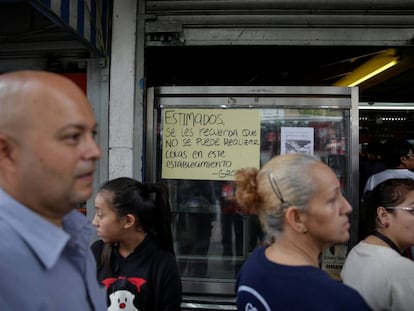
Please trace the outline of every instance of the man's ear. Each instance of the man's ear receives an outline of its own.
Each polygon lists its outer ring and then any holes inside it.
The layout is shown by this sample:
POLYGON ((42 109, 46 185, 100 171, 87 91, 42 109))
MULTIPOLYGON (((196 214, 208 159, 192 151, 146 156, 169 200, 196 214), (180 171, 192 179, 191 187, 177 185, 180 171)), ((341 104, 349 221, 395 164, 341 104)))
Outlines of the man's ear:
POLYGON ((303 213, 295 206, 291 206, 286 210, 285 215, 285 221, 289 224, 291 228, 297 232, 301 233, 305 233, 307 232, 307 228, 305 222, 304 224, 303 213))
POLYGON ((0 166, 5 167, 5 166, 9 166, 9 167, 13 165, 15 161, 15 157, 14 154, 16 146, 14 142, 6 135, 2 133, 0 133, 0 166))

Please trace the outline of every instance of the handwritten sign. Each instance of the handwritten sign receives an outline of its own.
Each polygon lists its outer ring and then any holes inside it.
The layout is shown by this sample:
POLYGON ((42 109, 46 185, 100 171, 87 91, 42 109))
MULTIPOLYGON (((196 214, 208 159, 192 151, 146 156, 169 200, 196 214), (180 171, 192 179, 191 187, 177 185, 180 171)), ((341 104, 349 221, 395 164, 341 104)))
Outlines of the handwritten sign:
POLYGON ((233 180, 236 170, 246 167, 259 167, 260 163, 260 110, 240 109, 164 109, 162 115, 162 178, 175 179, 231 180, 233 180))

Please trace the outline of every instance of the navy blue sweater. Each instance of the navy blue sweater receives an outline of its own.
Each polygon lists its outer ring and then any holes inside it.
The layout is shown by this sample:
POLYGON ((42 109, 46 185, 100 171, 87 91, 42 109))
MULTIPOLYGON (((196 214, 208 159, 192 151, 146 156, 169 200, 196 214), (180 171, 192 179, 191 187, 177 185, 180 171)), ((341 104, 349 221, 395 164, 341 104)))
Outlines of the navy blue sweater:
POLYGON ((271 311, 269 310, 310 311, 354 311, 371 310, 360 295, 353 289, 339 282, 334 280, 325 272, 317 268, 310 266, 294 266, 282 265, 269 261, 265 256, 265 247, 259 247, 250 255, 240 271, 236 285, 238 310, 271 311))

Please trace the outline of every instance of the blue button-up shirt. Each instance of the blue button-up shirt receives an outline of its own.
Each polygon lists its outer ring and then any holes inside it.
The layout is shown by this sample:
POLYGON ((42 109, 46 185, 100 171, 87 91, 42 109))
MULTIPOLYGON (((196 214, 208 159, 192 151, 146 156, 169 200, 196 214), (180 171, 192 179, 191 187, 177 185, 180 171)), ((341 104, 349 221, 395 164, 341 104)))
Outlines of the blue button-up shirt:
POLYGON ((74 210, 64 217, 62 229, 49 222, 15 200, 0 188, 0 310, 36 310, 47 311, 66 310, 71 311, 106 310, 105 290, 98 284, 96 273, 96 263, 89 247, 93 229, 84 215, 74 210))

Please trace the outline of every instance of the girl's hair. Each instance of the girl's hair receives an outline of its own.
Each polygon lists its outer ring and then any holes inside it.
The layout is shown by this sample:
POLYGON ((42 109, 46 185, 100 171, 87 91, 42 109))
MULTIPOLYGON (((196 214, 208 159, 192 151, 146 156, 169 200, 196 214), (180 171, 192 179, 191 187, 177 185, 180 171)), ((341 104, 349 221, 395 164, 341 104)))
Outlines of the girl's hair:
MULTIPOLYGON (((372 233, 376 228, 377 211, 378 207, 394 207, 402 203, 406 199, 407 195, 410 191, 414 191, 414 180, 410 179, 388 179, 379 184, 369 193, 366 201, 365 206, 367 210, 367 223, 368 233, 372 233)), ((392 210, 389 211, 393 212, 392 210)))
POLYGON ((317 190, 317 186, 313 180, 313 167, 316 163, 320 163, 320 160, 312 156, 301 154, 288 154, 275 157, 265 164, 260 171, 255 168, 247 168, 239 170, 236 174, 236 198, 238 202, 244 209, 247 213, 257 213, 265 232, 268 240, 275 240, 281 234, 284 222, 284 213, 287 207, 294 205, 304 211, 308 208, 309 201, 317 190))
MULTIPOLYGON (((166 185, 162 183, 142 183, 134 179, 127 177, 120 177, 106 182, 101 186, 99 192, 107 192, 112 207, 120 217, 130 214, 134 215, 137 221, 137 225, 154 238, 159 247, 174 254, 173 242, 171 226, 171 214, 168 189, 166 185)), ((110 258, 113 246, 112 243, 107 243, 104 247, 101 257, 100 263, 106 267, 110 267, 110 258)))

